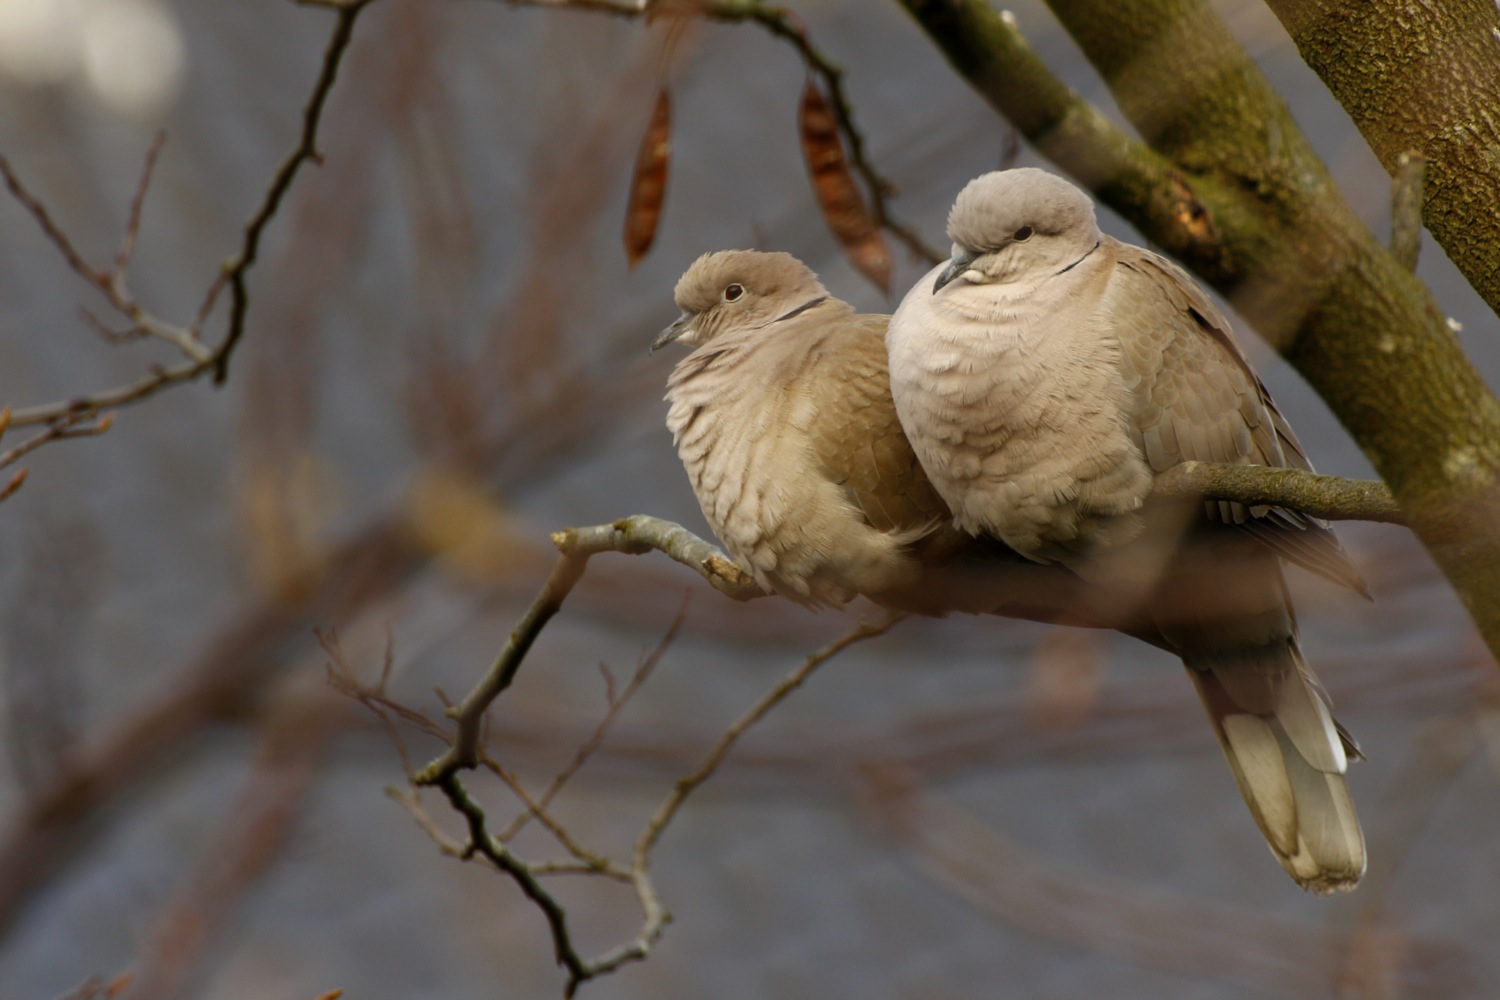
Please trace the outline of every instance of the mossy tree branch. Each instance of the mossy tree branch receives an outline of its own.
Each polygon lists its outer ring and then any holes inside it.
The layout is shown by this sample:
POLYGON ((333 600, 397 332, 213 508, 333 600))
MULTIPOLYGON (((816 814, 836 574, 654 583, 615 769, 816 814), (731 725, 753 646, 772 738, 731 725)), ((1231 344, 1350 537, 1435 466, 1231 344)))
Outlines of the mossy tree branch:
POLYGON ((1492 0, 1381 0, 1266 0, 1308 63, 1346 110, 1383 165, 1396 177, 1404 153, 1417 152, 1429 163, 1422 215, 1428 229, 1492 310, 1500 313, 1500 206, 1500 74, 1500 11, 1492 0))
POLYGON ((1047 155, 1075 174, 1145 234, 1232 298, 1238 309, 1301 371, 1353 435, 1408 513, 1411 525, 1462 597, 1493 652, 1500 656, 1500 483, 1500 407, 1464 354, 1428 289, 1397 262, 1354 215, 1276 93, 1206 2, 1187 0, 1051 0, 1051 7, 1104 79, 1150 149, 1124 142, 1109 130, 1070 127, 1088 112, 1040 115, 1028 106, 1065 90, 1039 60, 1018 58, 1015 25, 981 0, 901 0, 959 71, 1047 155), (1117 171, 1102 178, 1079 168, 1079 163, 1117 171))

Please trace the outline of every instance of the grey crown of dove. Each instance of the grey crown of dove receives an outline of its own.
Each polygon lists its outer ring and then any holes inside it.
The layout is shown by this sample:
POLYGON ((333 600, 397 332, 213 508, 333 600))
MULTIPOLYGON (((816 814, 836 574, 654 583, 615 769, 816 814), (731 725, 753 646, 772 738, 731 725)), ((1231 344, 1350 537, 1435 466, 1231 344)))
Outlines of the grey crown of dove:
POLYGON ((1060 565, 1131 606, 1146 630, 1180 655, 1204 705, 1231 771, 1274 856, 1300 885, 1318 893, 1354 887, 1366 867, 1365 844, 1343 773, 1356 747, 1331 716, 1326 696, 1304 660, 1280 566, 1283 558, 1364 593, 1364 584, 1325 523, 1290 509, 1223 503, 1147 504, 1155 475, 1185 460, 1312 468, 1236 341, 1222 312, 1185 272, 1162 256, 1102 234, 1087 194, 1042 169, 1024 168, 984 174, 961 190, 948 219, 953 255, 909 290, 886 332, 895 411, 923 468, 963 532, 999 540, 1038 564, 1060 565))

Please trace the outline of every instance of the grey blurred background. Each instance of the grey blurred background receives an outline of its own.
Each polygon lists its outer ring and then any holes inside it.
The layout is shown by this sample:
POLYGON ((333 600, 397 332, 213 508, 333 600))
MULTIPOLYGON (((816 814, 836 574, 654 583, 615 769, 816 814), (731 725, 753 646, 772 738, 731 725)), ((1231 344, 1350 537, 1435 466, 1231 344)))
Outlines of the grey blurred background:
MULTIPOLYGON (((29 482, 0 508, 0 713, 0 1000, 47 998, 133 970, 135 995, 235 998, 556 996, 562 985, 541 915, 504 876, 447 858, 385 789, 403 784, 401 759, 374 717, 329 690, 313 628, 336 629, 348 667, 372 681, 391 649, 391 694, 435 714, 474 683, 546 576, 550 530, 648 512, 707 533, 663 425, 662 385, 675 357, 645 355, 652 335, 675 316, 671 285, 699 252, 742 245, 794 252, 861 309, 894 307, 844 263, 810 195, 794 122, 804 73, 795 52, 754 25, 691 25, 662 60, 666 27, 575 11, 384 0, 363 16, 326 114, 319 167, 300 178, 252 270, 250 324, 225 386, 183 385, 120 412, 107 435, 49 445, 28 457, 29 482), (676 100, 671 179, 657 247, 631 272, 619 240, 635 147, 664 73, 676 100), (117 745, 142 753, 96 772, 107 794, 35 843, 36 804, 117 745)), ((1293 577, 1307 653, 1368 756, 1351 780, 1371 845, 1371 875, 1353 896, 1304 897, 1266 853, 1176 662, 1131 640, 990 620, 913 621, 841 655, 752 734, 663 836, 652 867, 674 922, 649 960, 581 988, 585 998, 754 998, 1488 996, 1500 973, 1500 814, 1494 672, 1455 597, 1404 530, 1351 523, 1340 534, 1371 581, 1375 605, 1302 575, 1293 577)), ((152 135, 167 130, 129 278, 140 303, 167 320, 188 320, 295 137, 333 16, 284 2, 193 4, 160 0, 0 0, 0 152, 91 261, 113 255, 152 135)), ((845 632, 863 609, 814 615, 773 600, 734 605, 663 557, 600 556, 492 716, 493 752, 536 788, 566 763, 605 710, 601 664, 622 681, 685 608, 681 634, 553 811, 585 843, 622 857, 650 812, 732 719, 810 651, 845 632)), ((964 181, 1001 163, 1008 130, 952 73, 895 4, 811 0, 797 5, 816 43, 839 64, 873 162, 902 189, 894 210, 940 246, 945 209, 964 181)), ((0 401, 21 408, 121 384, 173 357, 160 344, 107 345, 78 315, 103 306, 12 198, 0 198, 0 401)), ((1374 232, 1388 228, 1388 177, 1259 2, 1224 0, 1221 11, 1279 88, 1374 232)), ((1322 472, 1368 477, 1368 463, 1300 379, 1244 331, 1261 373, 1322 472)), ((633 936, 639 918, 627 887, 576 878, 555 884, 587 953, 633 936)), ((1420 267, 1491 385, 1500 381, 1495 319, 1429 242, 1420 267)), ((1019 3, 1019 24, 1056 72, 1108 109, 1109 98, 1039 3, 1019 3)), ((497 826, 520 808, 497 783, 474 782, 497 826)), ((528 858, 560 853, 532 828, 516 844, 528 858)), ((926 269, 897 250, 898 290, 926 269)), ((407 731, 414 764, 441 748, 407 731)), ((437 796, 429 813, 456 833, 437 796)))

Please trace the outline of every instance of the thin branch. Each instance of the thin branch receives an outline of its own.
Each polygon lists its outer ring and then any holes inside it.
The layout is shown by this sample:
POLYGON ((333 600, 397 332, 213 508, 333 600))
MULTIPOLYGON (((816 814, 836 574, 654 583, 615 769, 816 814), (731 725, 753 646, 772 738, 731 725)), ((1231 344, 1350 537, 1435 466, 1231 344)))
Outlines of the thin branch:
MULTIPOLYGON (((110 267, 94 267, 86 261, 63 230, 54 221, 40 199, 29 191, 7 161, 0 157, 0 171, 11 194, 33 217, 46 238, 57 248, 71 270, 103 295, 113 309, 130 320, 132 327, 128 335, 110 335, 110 339, 132 339, 136 337, 154 337, 173 345, 195 362, 202 363, 208 358, 208 351, 198 342, 196 332, 173 326, 153 317, 136 302, 126 286, 122 261, 128 263, 140 225, 140 208, 165 136, 159 132, 149 150, 132 202, 124 236, 110 267)), ((36 422, 33 411, 21 411, 16 414, 17 423, 36 422)), ((74 400, 63 404, 54 404, 53 417, 58 406, 76 410, 82 401, 74 400)))
MULTIPOLYGON (((55 419, 47 429, 34 435, 20 444, 0 454, 0 468, 4 468, 45 444, 58 440, 99 436, 109 431, 114 421, 114 414, 104 414, 85 426, 84 422, 94 418, 94 411, 81 411, 55 419)), ((24 482, 29 472, 23 468, 17 471, 0 490, 0 503, 12 496, 24 482)), ((0 437, 14 422, 9 407, 0 408, 0 437)))
POLYGON ((1327 520, 1362 520, 1401 525, 1406 523, 1405 516, 1384 484, 1377 481, 1355 480, 1306 472, 1299 469, 1189 461, 1157 474, 1151 497, 1166 500, 1196 498, 1235 501, 1247 506, 1268 505, 1284 507, 1327 520))
POLYGON ((562 554, 544 586, 478 685, 448 714, 458 722, 457 736, 448 751, 413 777, 416 784, 437 784, 442 774, 478 765, 482 717, 490 704, 509 686, 532 644, 582 576, 589 558, 596 553, 610 551, 639 555, 655 549, 696 570, 720 591, 741 600, 765 595, 751 578, 717 549, 677 524, 638 514, 606 525, 560 530, 551 539, 562 554))
POLYGON ((635 846, 635 867, 638 877, 645 878, 648 855, 663 831, 689 796, 714 773, 740 737, 808 679, 815 671, 840 652, 856 643, 883 635, 908 616, 902 613, 891 613, 877 623, 862 622, 838 639, 813 653, 725 730, 694 771, 678 780, 674 789, 653 815, 635 846))
MULTIPOLYGON (((528 810, 496 836, 503 842, 511 841, 532 815, 546 822, 545 811, 553 799, 602 744, 607 732, 624 708, 650 676, 678 634, 685 619, 688 598, 686 594, 676 617, 656 647, 642 659, 623 690, 615 694, 611 683, 606 712, 592 732, 579 746, 570 762, 556 775, 535 802, 527 801, 528 810)), ((560 842, 577 856, 583 856, 559 835, 560 842)), ((487 761, 497 774, 503 773, 498 765, 487 761)), ((512 788, 520 794, 524 794, 518 783, 512 788)), ((553 824, 547 828, 559 836, 553 824)))
POLYGON ((159 130, 149 148, 137 187, 129 208, 125 231, 114 259, 112 271, 116 275, 123 275, 127 269, 134 250, 141 223, 144 202, 157 161, 166 141, 166 130, 159 130))
POLYGON ((484 714, 493 700, 509 687, 524 658, 545 625, 560 609, 563 602, 581 577, 589 556, 575 557, 565 553, 558 561, 538 596, 513 631, 490 668, 460 704, 448 710, 448 715, 458 723, 453 743, 446 752, 413 777, 414 784, 442 786, 444 781, 460 769, 471 769, 480 762, 479 746, 484 714))
MULTIPOLYGON (((242 336, 249 302, 245 276, 257 257, 262 233, 278 210, 282 200, 302 166, 309 161, 321 164, 322 156, 317 150, 317 130, 328 97, 336 80, 342 59, 352 38, 355 21, 372 0, 349 0, 345 3, 328 4, 337 14, 337 20, 322 62, 320 72, 303 113, 303 127, 299 142, 278 169, 260 207, 245 228, 241 250, 236 258, 225 265, 224 278, 231 290, 231 305, 228 329, 224 340, 213 355, 214 381, 220 384, 226 379, 229 357, 242 336)), ((216 282, 200 312, 208 312, 224 283, 216 282)))
POLYGON ((570 984, 580 982, 594 975, 574 947, 567 927, 566 912, 551 894, 542 886, 529 866, 510 852, 507 847, 487 832, 485 812, 468 794, 459 780, 457 769, 443 772, 432 780, 421 783, 434 785, 442 791, 453 808, 463 816, 467 824, 469 841, 461 856, 468 857, 478 853, 511 877, 544 914, 551 930, 556 960, 568 970, 570 984))
POLYGON ((890 233, 916 257, 935 264, 948 255, 924 242, 915 227, 897 220, 889 204, 897 194, 896 186, 876 169, 868 157, 862 133, 854 123, 853 110, 843 87, 844 70, 830 59, 813 42, 805 24, 791 10, 756 0, 551 0, 507 0, 511 5, 593 11, 628 17, 673 15, 696 16, 727 23, 755 22, 796 49, 810 71, 821 79, 830 101, 836 123, 848 146, 848 158, 871 196, 871 212, 876 224, 890 233))
MULTIPOLYGON (((505 784, 508 789, 521 801, 525 808, 508 826, 494 837, 498 842, 508 843, 522 826, 531 819, 536 819, 573 858, 571 871, 589 871, 606 875, 619 881, 631 882, 631 873, 614 864, 607 858, 582 846, 561 823, 548 812, 545 803, 532 796, 517 776, 486 756, 483 765, 505 784)), ((537 863, 529 863, 533 873, 541 875, 560 870, 563 863, 549 864, 545 872, 537 863)))
POLYGON ((126 286, 125 273, 135 247, 145 196, 165 138, 160 133, 151 145, 129 211, 125 233, 108 269, 90 265, 37 197, 26 188, 5 158, 0 156, 0 176, 13 197, 23 206, 63 257, 70 269, 103 294, 111 307, 129 320, 132 328, 122 339, 148 336, 165 341, 181 351, 186 360, 167 366, 153 365, 148 374, 124 385, 85 396, 14 410, 11 421, 14 426, 40 425, 141 400, 171 385, 192 381, 211 370, 220 384, 226 376, 229 358, 243 335, 248 305, 247 275, 256 260, 263 232, 277 213, 286 194, 304 163, 322 160, 316 148, 317 131, 326 102, 350 42, 356 18, 373 0, 296 0, 300 5, 330 8, 338 17, 315 84, 303 111, 303 128, 297 145, 278 168, 257 210, 246 224, 238 254, 222 266, 188 326, 179 327, 156 318, 136 302, 126 286), (225 337, 212 351, 200 341, 201 329, 226 286, 231 290, 231 307, 225 337))
POLYGON ((712 4, 706 9, 709 16, 725 20, 749 19, 761 24, 773 35, 789 42, 799 51, 809 69, 820 77, 828 94, 834 117, 848 144, 848 159, 862 179, 871 196, 871 210, 876 223, 902 242, 915 257, 934 264, 946 258, 947 254, 927 244, 914 227, 894 219, 890 209, 890 200, 899 194, 894 184, 875 169, 866 152, 862 134, 854 123, 852 106, 843 87, 844 69, 829 60, 813 43, 804 23, 790 11, 753 0, 712 4))
POLYGON ((716 547, 675 523, 644 515, 634 515, 603 525, 581 528, 567 528, 550 536, 555 546, 565 554, 590 555, 609 551, 640 555, 652 550, 660 551, 675 561, 695 570, 719 591, 736 600, 744 601, 766 596, 748 573, 716 547))
POLYGON ((60 252, 71 270, 92 284, 100 284, 102 272, 94 268, 85 261, 65 233, 54 221, 43 203, 24 186, 6 158, 0 154, 0 173, 9 192, 35 220, 45 236, 60 252))
MULTIPOLYGON (((855 642, 883 634, 904 616, 894 614, 878 625, 863 624, 809 657, 723 733, 696 770, 681 779, 644 828, 635 845, 629 879, 634 884, 644 917, 636 938, 588 962, 579 956, 568 929, 566 911, 539 881, 539 875, 590 870, 618 879, 622 873, 612 864, 579 847, 565 833, 558 837, 577 861, 532 866, 518 858, 488 830, 485 813, 461 783, 459 772, 485 762, 480 746, 484 714, 496 698, 509 687, 531 646, 582 576, 591 555, 608 550, 636 555, 655 549, 694 569, 728 595, 744 600, 762 593, 744 572, 711 545, 676 524, 645 516, 634 516, 610 524, 557 532, 552 538, 561 555, 543 587, 484 676, 449 714, 458 724, 451 747, 410 779, 413 785, 437 787, 466 822, 469 842, 458 853, 463 859, 479 855, 512 878, 543 913, 551 931, 555 956, 569 974, 564 996, 571 997, 581 983, 645 957, 670 918, 656 893, 648 872, 650 850, 687 798, 711 776, 740 736, 806 680, 822 664, 855 642)), ((556 835, 562 831, 503 769, 490 765, 556 835)), ((621 696, 612 700, 607 720, 612 718, 665 646, 665 640, 621 696)), ((408 807, 444 850, 452 851, 451 841, 408 801, 408 807)), ((570 767, 553 784, 557 785, 578 768, 570 767)))
POLYGON ((589 962, 584 976, 571 979, 565 992, 570 998, 581 982, 613 971, 627 963, 645 958, 671 918, 661 903, 649 875, 649 856, 661 834, 688 797, 714 773, 737 741, 745 732, 806 681, 816 670, 841 651, 858 642, 883 635, 907 616, 894 612, 876 624, 862 622, 843 636, 812 654, 749 709, 724 732, 694 771, 678 779, 674 788, 648 822, 635 845, 632 873, 644 918, 641 928, 635 939, 589 962))

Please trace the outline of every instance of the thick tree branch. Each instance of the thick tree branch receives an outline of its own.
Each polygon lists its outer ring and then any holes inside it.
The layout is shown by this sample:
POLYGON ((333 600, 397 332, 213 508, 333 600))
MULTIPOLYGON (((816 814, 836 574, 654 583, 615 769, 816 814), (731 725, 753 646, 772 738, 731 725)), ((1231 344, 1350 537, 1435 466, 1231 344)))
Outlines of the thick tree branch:
POLYGON ((1491 0, 1381 0, 1267 0, 1309 65, 1341 103, 1386 169, 1397 176, 1403 154, 1415 151, 1428 161, 1428 180, 1422 213, 1427 228, 1493 311, 1500 312, 1500 210, 1500 118, 1500 11, 1491 0))
POLYGON ((1202 252, 1216 252, 1212 234, 1201 227, 1204 214, 1195 194, 1168 160, 1118 126, 1054 74, 1027 43, 1010 11, 997 11, 982 0, 899 0, 947 58, 954 70, 1041 152, 1113 206, 1136 205, 1156 219, 1177 219, 1182 225, 1172 244, 1179 253, 1182 241, 1203 243, 1202 252))
MULTIPOLYGON (((1014 122, 1032 142, 1072 170, 1074 162, 1113 164, 1130 183, 1079 175, 1115 210, 1233 299, 1235 305, 1307 378, 1361 445, 1406 511, 1411 525, 1462 597, 1494 654, 1500 657, 1500 500, 1500 406, 1469 362, 1428 290, 1381 246, 1342 200, 1330 176, 1276 94, 1207 3, 1194 0, 1050 0, 1053 10, 1109 85, 1123 111, 1155 152, 1146 152, 1099 131, 1065 132, 1053 123, 1058 116, 1029 115, 1014 122), (1160 172, 1156 196, 1138 190, 1134 181, 1160 172)), ((1055 94, 1059 85, 1035 61, 1018 56, 1012 28, 982 0, 902 0, 960 72, 998 107, 1011 107, 1021 100, 996 88, 1055 94)))

